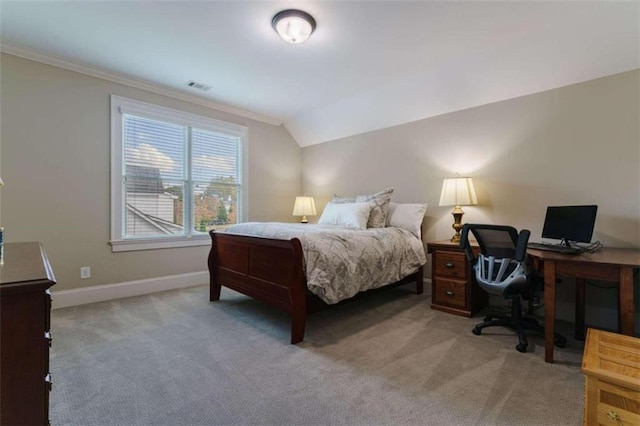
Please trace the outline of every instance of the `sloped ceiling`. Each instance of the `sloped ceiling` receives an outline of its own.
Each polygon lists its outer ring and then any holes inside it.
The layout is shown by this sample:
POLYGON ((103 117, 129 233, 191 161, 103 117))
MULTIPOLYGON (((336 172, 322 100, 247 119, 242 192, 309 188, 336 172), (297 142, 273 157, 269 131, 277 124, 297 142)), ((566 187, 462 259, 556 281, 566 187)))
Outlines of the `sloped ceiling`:
POLYGON ((640 2, 441 1, 10 1, 2 0, 0 7, 0 39, 3 52, 61 61, 145 82, 177 95, 203 99, 222 109, 274 124, 283 123, 302 147, 446 113, 640 68, 640 2), (282 41, 270 26, 273 15, 286 8, 299 8, 313 15, 318 27, 307 42, 295 46, 282 41), (201 92, 185 86, 190 79, 212 86, 208 92, 201 92))

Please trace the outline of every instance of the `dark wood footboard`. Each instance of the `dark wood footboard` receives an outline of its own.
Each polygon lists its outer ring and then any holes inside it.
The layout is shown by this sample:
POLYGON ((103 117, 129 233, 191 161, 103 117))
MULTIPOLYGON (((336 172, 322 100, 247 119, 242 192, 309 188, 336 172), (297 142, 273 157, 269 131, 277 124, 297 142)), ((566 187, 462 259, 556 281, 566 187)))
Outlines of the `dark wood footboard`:
POLYGON ((292 315, 291 338, 292 344, 302 341, 304 335, 306 312, 306 282, 303 272, 302 248, 299 239, 281 240, 226 234, 211 231, 212 245, 208 261, 210 276, 210 301, 219 300, 222 285, 283 310, 292 315))
MULTIPOLYGON (((224 286, 288 312, 291 316, 291 343, 295 344, 303 340, 307 314, 320 310, 328 305, 308 290, 303 269, 303 255, 300 241, 296 238, 289 240, 282 240, 220 233, 210 230, 212 245, 208 260, 208 265, 210 276, 210 301, 217 301, 220 297, 221 287, 224 286)), ((418 272, 400 281, 396 285, 416 281, 418 295, 423 293, 423 267, 418 272)))

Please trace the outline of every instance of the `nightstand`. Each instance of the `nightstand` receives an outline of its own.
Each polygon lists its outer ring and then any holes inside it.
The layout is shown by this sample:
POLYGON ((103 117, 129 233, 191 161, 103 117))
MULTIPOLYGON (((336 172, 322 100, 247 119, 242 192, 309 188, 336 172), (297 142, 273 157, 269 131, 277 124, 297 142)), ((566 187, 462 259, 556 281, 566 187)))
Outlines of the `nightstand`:
MULTIPOLYGON (((431 308, 442 311, 463 316, 470 317, 487 305, 488 295, 477 284, 470 265, 463 250, 459 247, 458 243, 447 241, 427 242, 427 252, 432 255, 431 263, 432 299, 431 308)), ((475 252, 479 250, 478 246, 472 243, 472 247, 475 252)))

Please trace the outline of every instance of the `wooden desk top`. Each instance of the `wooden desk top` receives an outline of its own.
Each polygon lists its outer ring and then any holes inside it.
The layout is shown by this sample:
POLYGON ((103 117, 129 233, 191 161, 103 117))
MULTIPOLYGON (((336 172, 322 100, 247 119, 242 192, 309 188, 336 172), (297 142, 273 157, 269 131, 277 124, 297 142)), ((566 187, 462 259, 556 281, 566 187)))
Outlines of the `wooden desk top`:
MULTIPOLYGON (((538 250, 527 247, 527 253, 531 256, 539 259, 543 261, 547 260, 560 261, 567 263, 583 263, 606 264, 618 266, 623 266, 640 267, 640 249, 630 248, 613 248, 605 247, 593 253, 573 254, 563 254, 550 251, 538 250)), ((442 241, 433 241, 427 242, 428 253, 431 252, 430 248, 446 247, 458 247, 459 243, 453 243, 448 240, 442 241)), ((470 240, 471 247, 478 249, 478 243, 474 240, 470 240)))
POLYGON ((543 261, 547 260, 554 261, 560 261, 564 263, 582 263, 607 264, 617 266, 623 266, 640 267, 640 249, 624 248, 609 248, 605 247, 593 253, 573 254, 562 254, 549 251, 539 250, 528 248, 527 252, 530 256, 535 257, 543 261))

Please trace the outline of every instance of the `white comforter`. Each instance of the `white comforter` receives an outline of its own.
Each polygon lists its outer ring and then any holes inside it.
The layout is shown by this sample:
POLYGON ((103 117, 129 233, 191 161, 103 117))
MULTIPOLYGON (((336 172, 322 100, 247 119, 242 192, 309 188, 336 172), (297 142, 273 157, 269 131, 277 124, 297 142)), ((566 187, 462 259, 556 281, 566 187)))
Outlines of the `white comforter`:
POLYGON ((297 238, 301 241, 304 257, 304 269, 309 290, 326 302, 332 304, 351 297, 361 291, 379 287, 395 282, 417 271, 419 267, 427 263, 422 241, 406 230, 392 227, 357 230, 336 226, 263 222, 249 222, 235 225, 227 229, 226 233, 281 239, 297 238))

